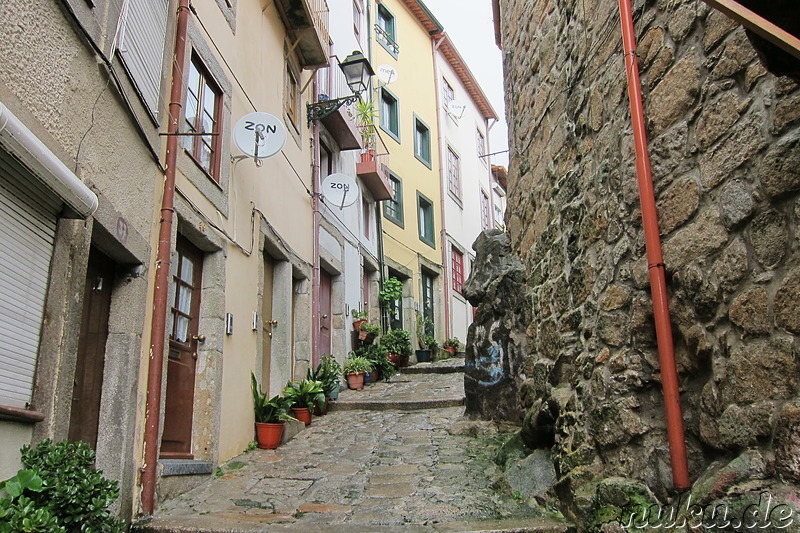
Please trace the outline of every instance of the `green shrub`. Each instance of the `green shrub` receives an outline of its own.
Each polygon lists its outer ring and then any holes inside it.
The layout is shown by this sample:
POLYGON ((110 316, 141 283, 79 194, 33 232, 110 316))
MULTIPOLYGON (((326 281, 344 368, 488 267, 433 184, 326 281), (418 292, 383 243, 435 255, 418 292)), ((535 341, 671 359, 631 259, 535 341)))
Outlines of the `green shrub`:
POLYGON ((7 496, 0 498, 0 533, 36 532, 41 533, 115 533, 124 531, 124 523, 113 516, 107 508, 117 499, 119 492, 117 482, 108 480, 94 467, 95 453, 86 443, 64 441, 54 444, 47 438, 35 447, 25 445, 21 451, 23 464, 28 470, 22 470, 14 477, 0 484, 7 496))

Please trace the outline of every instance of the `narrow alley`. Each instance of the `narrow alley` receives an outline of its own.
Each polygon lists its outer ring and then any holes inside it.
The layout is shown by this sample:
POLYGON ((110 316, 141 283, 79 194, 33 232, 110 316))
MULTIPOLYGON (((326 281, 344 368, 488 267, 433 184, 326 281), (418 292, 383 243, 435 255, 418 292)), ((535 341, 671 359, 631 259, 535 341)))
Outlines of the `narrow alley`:
POLYGON ((346 390, 327 415, 314 418, 312 424, 276 450, 249 450, 220 467, 215 478, 189 492, 162 504, 151 521, 134 526, 137 533, 291 531, 319 532, 338 531, 404 531, 470 532, 475 531, 566 532, 571 529, 556 520, 544 517, 542 511, 492 485, 500 471, 492 458, 507 434, 485 431, 481 437, 464 435, 488 424, 463 421, 463 359, 452 359, 430 364, 419 364, 385 382, 368 385, 361 391, 346 390))

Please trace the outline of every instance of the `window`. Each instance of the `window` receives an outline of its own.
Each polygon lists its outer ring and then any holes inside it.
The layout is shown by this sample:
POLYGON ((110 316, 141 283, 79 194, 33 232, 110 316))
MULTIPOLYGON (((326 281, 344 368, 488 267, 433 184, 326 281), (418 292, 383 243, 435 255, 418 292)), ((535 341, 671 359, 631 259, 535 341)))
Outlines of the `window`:
POLYGON ((487 194, 481 189, 481 211, 482 229, 489 229, 491 225, 491 216, 489 199, 487 194))
POLYGON ((461 294, 464 281, 464 266, 463 255, 456 247, 452 247, 452 289, 461 294))
POLYGON ((433 336, 435 331, 434 314, 434 275, 425 270, 422 270, 421 275, 421 282, 422 308, 424 320, 424 334, 433 336))
POLYGON ((391 54, 396 58, 399 52, 399 47, 397 44, 396 25, 395 16, 382 4, 378 6, 377 13, 376 36, 379 43, 391 54))
POLYGON ((357 43, 361 46, 361 31, 362 11, 361 0, 353 0, 353 17, 354 33, 357 43))
POLYGON ((453 87, 446 81, 448 80, 443 79, 443 101, 445 109, 449 111, 449 104, 454 100, 455 96, 453 87))
POLYGON ((430 168, 431 166, 430 130, 425 123, 415 116, 415 129, 414 144, 415 156, 423 163, 430 168))
POLYGON ((370 202, 362 195, 362 204, 363 226, 363 233, 366 238, 370 240, 370 231, 371 219, 370 210, 370 202))
MULTIPOLYGON (((399 299, 394 301, 389 306, 389 320, 391 329, 404 329, 403 318, 402 298, 399 299)), ((405 278, 396 271, 389 269, 388 273, 389 277, 394 277, 405 284, 405 278)))
POLYGON ((205 135, 184 135, 184 148, 210 177, 219 182, 219 157, 221 137, 219 127, 222 108, 222 92, 213 81, 205 68, 196 56, 193 56, 189 68, 188 83, 184 119, 185 133, 201 133, 205 135))
POLYGON ((380 125, 383 130, 390 134, 393 138, 399 142, 400 131, 399 122, 399 103, 397 98, 386 89, 382 87, 381 91, 380 114, 380 125))
POLYGON ((147 2, 127 2, 124 26, 120 35, 119 52, 124 64, 146 105, 155 117, 159 111, 159 99, 162 76, 162 68, 168 16, 168 0, 154 0, 147 2))
POLYGON ((434 215, 433 203, 425 196, 418 192, 417 194, 418 204, 418 214, 419 236, 420 240, 435 248, 434 215))
POLYGON ((383 204, 384 208, 384 214, 387 219, 404 228, 403 204, 402 181, 394 175, 390 174, 389 179, 393 192, 394 199, 390 200, 386 200, 383 204))
POLYGON ((477 146, 477 154, 479 158, 485 164, 487 164, 488 158, 484 157, 486 154, 486 142, 485 137, 482 131, 477 130, 477 140, 476 138, 477 146))
POLYGON ((300 99, 299 69, 295 64, 293 59, 289 57, 286 62, 284 92, 284 110, 287 117, 289 119, 295 130, 299 132, 300 126, 300 99))
POLYGON ((460 160, 459 156, 454 152, 452 148, 448 146, 447 163, 447 168, 448 186, 450 193, 460 200, 461 198, 460 160))

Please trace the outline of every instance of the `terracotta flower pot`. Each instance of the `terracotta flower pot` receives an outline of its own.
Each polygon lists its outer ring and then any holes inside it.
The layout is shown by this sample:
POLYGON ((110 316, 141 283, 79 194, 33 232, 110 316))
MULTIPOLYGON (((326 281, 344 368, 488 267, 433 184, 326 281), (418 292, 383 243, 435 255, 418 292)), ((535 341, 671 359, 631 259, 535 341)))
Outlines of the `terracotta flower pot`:
POLYGON ((360 373, 352 374, 347 374, 348 388, 355 390, 359 390, 363 389, 364 385, 364 372, 360 373))
POLYGON ((274 423, 257 423, 254 424, 256 425, 257 445, 259 449, 276 449, 280 444, 285 424, 284 422, 274 423))
POLYGON ((314 410, 313 414, 316 416, 322 416, 327 414, 328 408, 328 404, 329 398, 326 397, 325 401, 321 403, 315 402, 314 405, 314 410))
POLYGON ((311 424, 311 411, 306 407, 299 408, 295 407, 292 407, 293 416, 299 421, 303 422, 307 426, 311 424))
POLYGON ((457 353, 457 348, 453 346, 447 346, 443 348, 453 356, 455 356, 457 353))
POLYGON ((353 321, 353 326, 355 331, 359 331, 360 333, 360 328, 362 324, 367 322, 367 320, 365 319, 361 319, 353 321))

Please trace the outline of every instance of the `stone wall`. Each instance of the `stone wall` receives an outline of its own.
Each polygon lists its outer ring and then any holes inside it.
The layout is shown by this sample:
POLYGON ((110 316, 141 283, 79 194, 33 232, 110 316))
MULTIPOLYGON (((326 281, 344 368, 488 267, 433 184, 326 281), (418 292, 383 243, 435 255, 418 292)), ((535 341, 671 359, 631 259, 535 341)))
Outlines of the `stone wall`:
MULTIPOLYGON (((598 481, 616 476, 637 482, 663 502, 670 497, 672 484, 640 209, 617 2, 610 0, 501 0, 507 110, 511 148, 507 225, 511 251, 520 259, 523 279, 511 303, 483 300, 467 352, 474 360, 485 351, 487 332, 505 323, 521 361, 511 377, 519 410, 504 416, 525 421, 522 436, 531 447, 551 446, 559 483, 555 486, 565 511, 579 518, 598 512, 598 481), (521 308, 511 317, 497 310, 521 308)), ((768 74, 742 28, 699 0, 636 1, 634 11, 652 167, 664 253, 691 477, 695 487, 705 487, 730 460, 745 461, 751 491, 765 487, 780 493, 777 479, 800 483, 798 334, 800 327, 800 90, 793 80, 768 74)), ((743 477, 728 476, 712 495, 696 495, 708 502, 726 492, 748 492, 735 486, 743 477)), ((495 405, 473 399, 467 403, 472 416, 501 417, 495 405)), ((488 291, 478 290, 472 296, 476 304, 488 291)))

